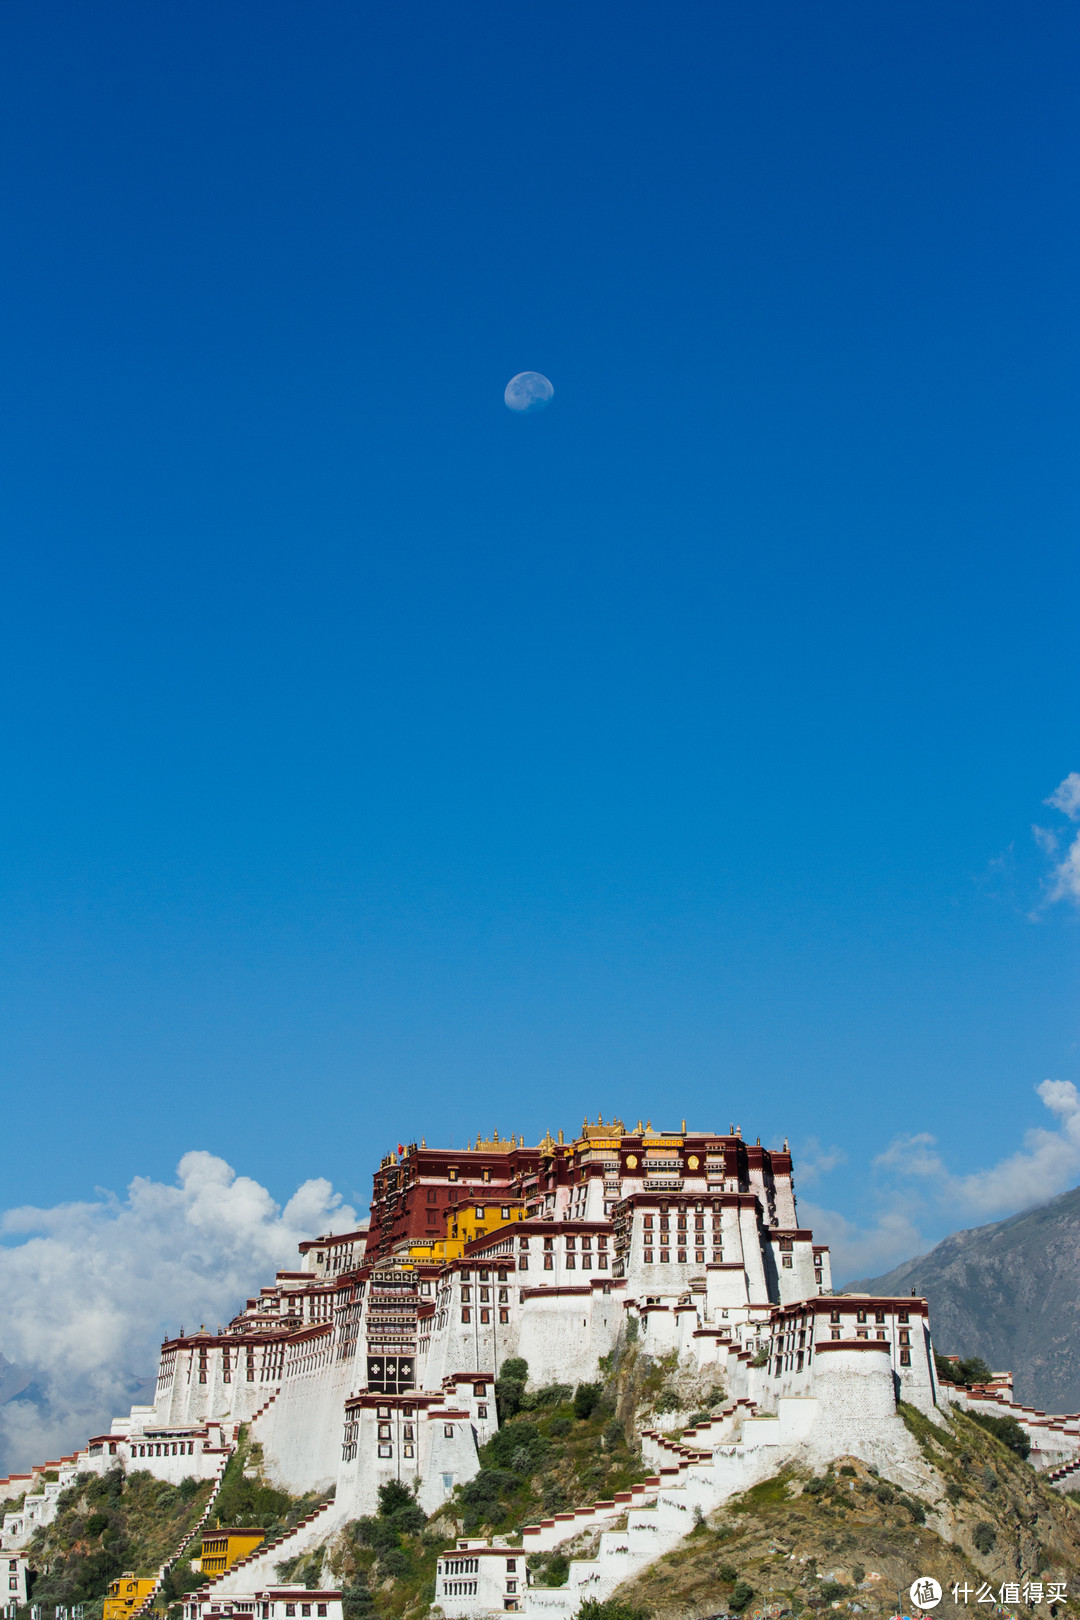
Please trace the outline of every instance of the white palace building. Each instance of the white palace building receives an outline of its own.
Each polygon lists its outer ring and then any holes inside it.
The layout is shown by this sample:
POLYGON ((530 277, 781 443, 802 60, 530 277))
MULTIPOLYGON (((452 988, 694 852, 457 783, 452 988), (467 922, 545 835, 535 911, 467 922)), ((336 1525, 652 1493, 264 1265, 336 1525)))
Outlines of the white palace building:
MULTIPOLYGON (((219 1332, 184 1332, 162 1344, 154 1406, 136 1407, 77 1455, 46 1466, 58 1474, 4 1520, 2 1547, 14 1554, 54 1509, 55 1497, 75 1472, 124 1465, 170 1479, 219 1476, 244 1423, 273 1482, 293 1493, 334 1491, 333 1499, 275 1548, 258 1550, 191 1600, 189 1620, 217 1612, 212 1597, 257 1616, 280 1588, 274 1565, 324 1543, 344 1521, 375 1511, 378 1485, 392 1479, 412 1485, 425 1512, 436 1512, 479 1470, 478 1450, 498 1427, 493 1385, 506 1359, 524 1357, 532 1386, 597 1380, 600 1360, 630 1337, 653 1356, 677 1350, 681 1369, 706 1374, 725 1391, 724 1411, 674 1444, 654 1430, 644 1440, 656 1475, 622 1499, 527 1529, 524 1550, 467 1542, 441 1561, 436 1601, 447 1616, 513 1611, 574 1613, 584 1595, 601 1596, 685 1534, 696 1506, 704 1511, 791 1460, 858 1454, 917 1489, 918 1454, 896 1410, 902 1400, 928 1414, 957 1394, 936 1384, 926 1301, 833 1294, 828 1249, 798 1222, 789 1153, 747 1143, 737 1125, 719 1133, 596 1120, 569 1141, 491 1137, 457 1151, 412 1144, 386 1156, 376 1171, 368 1226, 303 1243, 295 1270, 281 1272, 219 1332), (530 1588, 524 1556, 608 1521, 597 1559, 573 1566, 567 1588, 530 1588)), ((1041 1467, 1069 1467, 1080 1452, 1080 1422, 1045 1419, 1008 1406, 1031 1426, 1041 1467)), ((1009 1397, 1000 1389, 984 1395, 992 1411, 1009 1397)), ((27 1483, 13 1479, 0 1492, 14 1497, 27 1483)))

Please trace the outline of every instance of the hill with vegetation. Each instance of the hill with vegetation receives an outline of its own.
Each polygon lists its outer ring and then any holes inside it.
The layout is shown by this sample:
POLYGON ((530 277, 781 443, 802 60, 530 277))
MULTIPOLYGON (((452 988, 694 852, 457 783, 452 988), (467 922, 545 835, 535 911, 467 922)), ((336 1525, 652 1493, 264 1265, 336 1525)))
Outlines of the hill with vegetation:
MULTIPOLYGON (((856 1457, 841 1458, 822 1476, 790 1468, 699 1520, 682 1542, 605 1603, 583 1605, 580 1620, 749 1620, 754 1613, 808 1617, 833 1608, 875 1619, 910 1610, 907 1590, 916 1575, 934 1575, 948 1591, 957 1580, 971 1588, 968 1605, 944 1601, 936 1615, 974 1606, 984 1582, 998 1595, 1003 1582, 1080 1582, 1080 1502, 1055 1492, 1026 1462, 1026 1437, 1015 1421, 953 1412, 934 1425, 912 1408, 900 1410, 923 1455, 925 1485, 917 1495, 899 1488, 856 1457)), ((435 1605, 436 1560, 461 1534, 516 1536, 526 1523, 621 1492, 647 1475, 637 1438, 659 1413, 672 1413, 686 1428, 723 1403, 724 1390, 680 1369, 674 1357, 652 1359, 631 1343, 606 1365, 599 1383, 527 1392, 525 1363, 506 1362, 496 1388, 502 1426, 480 1453, 481 1469, 437 1515, 426 1517, 407 1488, 391 1482, 380 1489, 376 1514, 353 1520, 313 1551, 277 1566, 279 1580, 341 1585, 347 1620, 425 1620, 435 1605)), ((125 1569, 151 1575, 198 1518, 210 1487, 190 1480, 177 1487, 117 1470, 101 1479, 82 1477, 62 1495, 57 1521, 31 1543, 39 1573, 33 1601, 99 1603, 108 1580, 125 1569)), ((280 1533, 308 1513, 314 1498, 290 1498, 264 1478, 260 1453, 243 1435, 223 1481, 213 1518, 280 1533)), ((593 1530, 560 1549, 528 1557, 533 1583, 557 1587, 567 1579, 569 1557, 589 1557, 593 1530)), ((174 1570, 164 1598, 174 1620, 181 1594, 201 1580, 187 1565, 174 1570)), ((1051 1620, 1080 1620, 1080 1605, 1071 1598, 1040 1609, 1051 1620)))

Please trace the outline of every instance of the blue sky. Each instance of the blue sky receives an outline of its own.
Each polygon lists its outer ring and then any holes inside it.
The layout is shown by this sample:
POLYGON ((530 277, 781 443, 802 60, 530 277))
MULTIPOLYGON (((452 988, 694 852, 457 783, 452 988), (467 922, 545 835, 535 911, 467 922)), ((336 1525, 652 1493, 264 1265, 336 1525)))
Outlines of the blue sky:
MULTIPOLYGON (((0 116, 6 250, 0 257, 2 836, 3 1203, 50 1206, 145 1177, 169 1183, 182 1153, 207 1149, 285 1199, 320 1175, 358 1203, 377 1157, 400 1139, 569 1128, 599 1109, 783 1137, 820 1170, 799 1185, 850 1236, 902 1218, 930 1238, 1030 1196, 1004 1178, 996 1206, 962 1192, 1041 1127, 1058 1134, 1058 1181, 1075 1182, 1067 1104, 1035 1094, 1046 1079, 1077 1082, 1077 905, 1048 899, 1056 858, 1032 823, 1071 838, 1066 814, 1042 803, 1080 763, 1076 620, 1080 345, 1076 9, 1065 5, 494 5, 8 3, 0 16, 0 116), (552 378, 555 402, 535 417, 508 413, 502 389, 523 368, 552 378)), ((868 1264, 902 1258, 911 1225, 851 1253, 868 1264)))

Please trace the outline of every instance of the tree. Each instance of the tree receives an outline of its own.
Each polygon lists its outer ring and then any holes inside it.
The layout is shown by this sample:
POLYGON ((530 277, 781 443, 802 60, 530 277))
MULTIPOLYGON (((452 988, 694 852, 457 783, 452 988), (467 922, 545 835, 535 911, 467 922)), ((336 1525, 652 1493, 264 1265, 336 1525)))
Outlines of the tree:
POLYGON ((576 1417, 580 1420, 585 1420, 591 1415, 598 1405, 600 1398, 600 1387, 596 1384, 581 1383, 577 1387, 574 1396, 574 1408, 576 1417))
POLYGON ((528 1379, 528 1363, 522 1358, 518 1357, 505 1360, 495 1384, 495 1392, 498 1414, 500 1423, 505 1423, 519 1411, 523 1404, 526 1384, 528 1379))

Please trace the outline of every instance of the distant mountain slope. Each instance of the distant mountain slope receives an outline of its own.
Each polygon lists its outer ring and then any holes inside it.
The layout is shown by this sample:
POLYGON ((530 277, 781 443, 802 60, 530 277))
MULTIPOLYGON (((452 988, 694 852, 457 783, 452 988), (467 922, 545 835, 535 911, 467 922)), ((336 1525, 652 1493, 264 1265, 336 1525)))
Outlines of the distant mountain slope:
POLYGON ((904 1263, 882 1277, 846 1284, 846 1290, 886 1294, 908 1294, 913 1290, 929 1299, 935 1348, 940 1352, 981 1355, 996 1370, 1013 1370, 1016 1399, 1052 1412, 1080 1412, 1080 1191, 1077 1187, 1043 1207, 989 1225, 953 1234, 925 1255, 904 1263))

